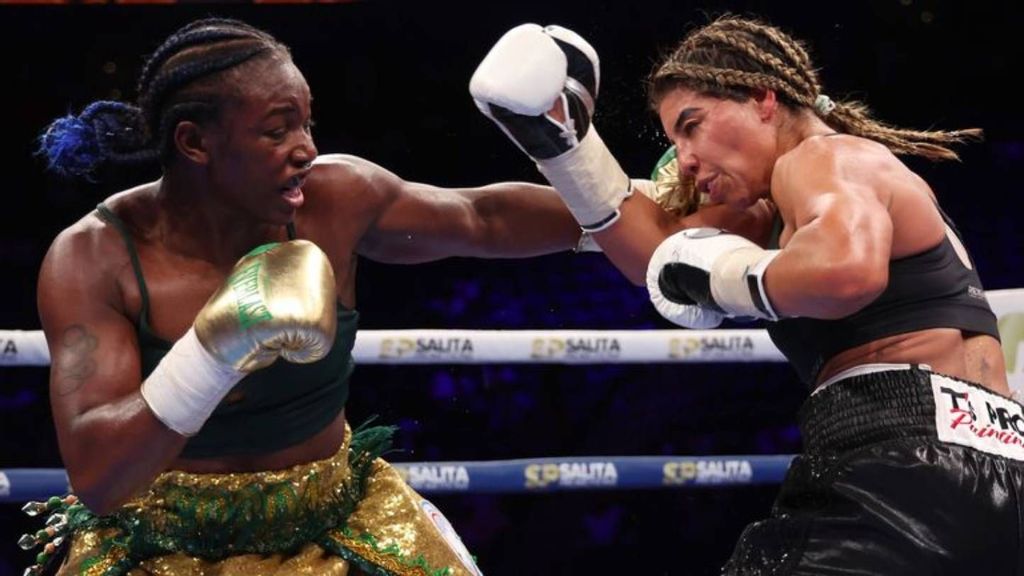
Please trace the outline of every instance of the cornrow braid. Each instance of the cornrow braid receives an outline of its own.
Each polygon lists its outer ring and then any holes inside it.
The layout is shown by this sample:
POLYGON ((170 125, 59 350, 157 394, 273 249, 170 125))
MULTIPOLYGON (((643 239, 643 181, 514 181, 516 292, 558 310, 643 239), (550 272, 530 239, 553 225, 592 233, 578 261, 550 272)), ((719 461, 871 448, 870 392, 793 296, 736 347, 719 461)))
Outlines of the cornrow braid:
POLYGON ((817 104, 823 93, 819 78, 806 49, 801 43, 776 27, 754 20, 725 16, 691 32, 681 43, 654 68, 648 80, 648 92, 651 105, 655 108, 666 93, 676 88, 683 87, 720 98, 745 101, 757 90, 768 88, 775 91, 783 103, 791 107, 813 109, 832 129, 880 142, 895 153, 920 156, 933 160, 955 160, 959 157, 949 146, 981 137, 981 130, 923 131, 894 127, 874 119, 865 104, 855 101, 841 101, 820 110, 817 104))
POLYGON ((209 18, 190 23, 171 35, 150 57, 145 64, 137 85, 137 93, 142 94, 147 92, 149 83, 157 70, 172 56, 194 46, 232 39, 242 39, 255 36, 264 36, 268 41, 273 41, 272 37, 242 22, 229 19, 209 18))
POLYGON ((41 136, 39 153, 47 157, 49 168, 62 175, 91 177, 96 167, 105 162, 120 163, 169 159, 173 151, 173 132, 178 123, 187 120, 203 123, 215 119, 236 89, 230 82, 224 82, 223 73, 253 59, 274 55, 290 58, 289 50, 269 34, 237 20, 210 18, 193 22, 176 31, 159 46, 144 65, 137 84, 138 105, 103 100, 91 104, 78 116, 69 115, 53 122, 41 136))
POLYGON ((213 59, 202 59, 184 63, 161 71, 153 77, 146 92, 140 93, 139 103, 155 143, 165 158, 170 149, 170 136, 179 121, 190 119, 202 122, 212 119, 219 111, 223 98, 223 90, 211 89, 186 90, 189 85, 222 71, 230 69, 268 51, 269 47, 262 45, 250 45, 238 47, 213 59), (195 114, 181 114, 185 110, 195 114))

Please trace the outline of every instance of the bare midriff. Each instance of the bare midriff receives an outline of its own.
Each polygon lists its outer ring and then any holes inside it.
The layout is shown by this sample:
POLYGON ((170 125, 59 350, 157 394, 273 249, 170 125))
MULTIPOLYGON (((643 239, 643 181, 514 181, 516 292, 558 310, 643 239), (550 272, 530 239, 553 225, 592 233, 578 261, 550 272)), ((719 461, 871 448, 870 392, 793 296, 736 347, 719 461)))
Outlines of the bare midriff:
POLYGON ((332 457, 338 450, 344 440, 345 415, 343 410, 328 426, 309 439, 299 444, 265 454, 238 456, 230 456, 206 459, 178 459, 171 464, 170 469, 196 473, 234 473, 278 470, 301 464, 332 457))
POLYGON ((824 382, 838 373, 861 365, 877 363, 910 364, 927 364, 932 371, 977 383, 992 391, 1006 396, 1010 395, 1002 352, 998 340, 988 335, 980 334, 966 334, 957 329, 942 328, 924 330, 882 338, 839 353, 826 362, 818 376, 817 384, 824 382))

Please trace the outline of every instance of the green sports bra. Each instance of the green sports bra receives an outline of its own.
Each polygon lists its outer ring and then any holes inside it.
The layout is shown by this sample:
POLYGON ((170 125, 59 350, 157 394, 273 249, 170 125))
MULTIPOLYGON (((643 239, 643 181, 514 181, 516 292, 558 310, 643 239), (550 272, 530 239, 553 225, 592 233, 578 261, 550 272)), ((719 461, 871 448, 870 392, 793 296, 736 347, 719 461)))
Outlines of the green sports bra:
MULTIPOLYGON (((315 435, 333 421, 344 407, 349 392, 348 379, 354 367, 351 351, 354 345, 359 312, 339 306, 336 337, 332 348, 325 358, 311 364, 296 364, 280 361, 248 375, 237 384, 226 400, 218 406, 199 432, 188 440, 181 454, 183 458, 212 458, 235 455, 252 455, 273 452, 299 443, 315 435)), ((100 217, 115 227, 124 239, 141 294, 142 306, 136 326, 141 357, 142 378, 146 379, 173 345, 153 334, 148 323, 149 298, 141 266, 132 237, 123 221, 101 203, 96 207, 100 217)), ((292 223, 287 228, 289 240, 297 237, 292 223)))

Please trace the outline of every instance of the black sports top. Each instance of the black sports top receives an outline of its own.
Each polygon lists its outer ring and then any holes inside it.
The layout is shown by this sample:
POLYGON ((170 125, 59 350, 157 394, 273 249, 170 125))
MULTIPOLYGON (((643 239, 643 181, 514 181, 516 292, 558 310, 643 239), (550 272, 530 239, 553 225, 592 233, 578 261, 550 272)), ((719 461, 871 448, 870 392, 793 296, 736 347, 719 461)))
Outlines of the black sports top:
MULTIPOLYGON (((325 358, 311 364, 297 364, 280 361, 246 376, 233 389, 226 400, 219 405, 197 434, 188 440, 180 456, 186 458, 212 458, 231 455, 249 455, 273 452, 301 442, 311 437, 331 423, 344 407, 348 394, 348 379, 354 367, 351 351, 354 345, 359 313, 339 306, 336 337, 332 348, 325 358)), ((100 216, 118 230, 125 242, 139 287, 142 303, 140 314, 136 324, 141 358, 142 378, 146 379, 173 345, 153 334, 148 324, 149 298, 142 270, 131 235, 123 222, 102 203, 97 208, 100 216)), ((294 226, 288 224, 288 239, 295 239, 294 226)))
MULTIPOLYGON (((946 214, 939 209, 947 228, 947 233, 939 244, 918 254, 890 261, 888 285, 880 296, 860 311, 839 320, 827 320, 807 318, 787 318, 768 324, 767 330, 774 343, 790 362, 804 383, 812 388, 823 365, 837 353, 889 336, 932 328, 952 328, 999 337, 996 317, 989 306, 973 262, 964 249, 963 254, 971 263, 969 269, 961 260, 950 236, 962 245, 958 231, 946 214)), ((777 215, 769 248, 777 248, 782 226, 781 219, 777 215)))

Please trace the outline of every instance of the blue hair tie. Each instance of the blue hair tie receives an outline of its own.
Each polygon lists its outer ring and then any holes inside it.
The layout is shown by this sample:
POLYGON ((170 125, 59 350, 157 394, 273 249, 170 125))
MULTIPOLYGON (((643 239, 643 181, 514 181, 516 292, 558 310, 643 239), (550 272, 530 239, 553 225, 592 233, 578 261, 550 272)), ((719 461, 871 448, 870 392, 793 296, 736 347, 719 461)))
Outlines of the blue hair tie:
POLYGON ((84 121, 79 117, 71 114, 53 121, 41 138, 39 153, 44 154, 48 160, 48 168, 63 176, 88 176, 105 157, 91 123, 84 121))

